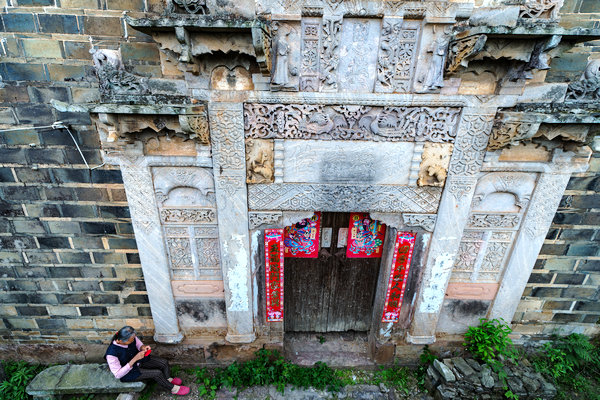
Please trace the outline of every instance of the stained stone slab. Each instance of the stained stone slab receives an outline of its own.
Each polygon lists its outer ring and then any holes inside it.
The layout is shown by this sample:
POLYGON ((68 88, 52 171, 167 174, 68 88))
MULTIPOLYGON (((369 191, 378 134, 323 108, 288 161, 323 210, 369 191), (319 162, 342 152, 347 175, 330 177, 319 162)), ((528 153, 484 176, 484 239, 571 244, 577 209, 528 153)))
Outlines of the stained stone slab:
POLYGON ((51 397, 55 395, 71 394, 104 393, 140 392, 145 388, 146 384, 142 382, 122 382, 114 377, 108 368, 106 364, 94 364, 74 365, 69 364, 50 367, 38 374, 27 386, 26 391, 29 395, 36 397, 51 397))

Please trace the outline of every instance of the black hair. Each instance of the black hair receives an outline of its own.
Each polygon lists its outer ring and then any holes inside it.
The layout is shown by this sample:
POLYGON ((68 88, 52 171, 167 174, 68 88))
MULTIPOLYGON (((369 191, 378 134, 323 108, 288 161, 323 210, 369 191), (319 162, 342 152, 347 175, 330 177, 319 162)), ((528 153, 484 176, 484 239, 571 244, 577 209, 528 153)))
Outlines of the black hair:
POLYGON ((124 326, 118 331, 114 334, 111 340, 111 343, 116 340, 126 341, 127 340, 132 337, 136 333, 134 328, 130 326, 124 326))

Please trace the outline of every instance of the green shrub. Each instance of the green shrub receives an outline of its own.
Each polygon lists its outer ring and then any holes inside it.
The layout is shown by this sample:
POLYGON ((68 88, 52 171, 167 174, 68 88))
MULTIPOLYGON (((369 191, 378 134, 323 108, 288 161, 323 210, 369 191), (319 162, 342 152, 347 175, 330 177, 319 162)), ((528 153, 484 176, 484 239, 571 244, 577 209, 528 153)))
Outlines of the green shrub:
POLYGON ((516 359, 516 353, 513 347, 512 340, 508 337, 512 330, 503 320, 494 319, 489 321, 485 318, 480 318, 480 324, 476 327, 470 327, 466 333, 464 345, 468 351, 472 353, 477 358, 487 363, 497 360, 500 356, 516 359))
POLYGON ((25 391, 26 387, 29 383, 43 368, 39 365, 33 365, 21 360, 20 362, 1 362, 6 375, 6 380, 0 383, 0 400, 25 400, 31 398, 25 391))

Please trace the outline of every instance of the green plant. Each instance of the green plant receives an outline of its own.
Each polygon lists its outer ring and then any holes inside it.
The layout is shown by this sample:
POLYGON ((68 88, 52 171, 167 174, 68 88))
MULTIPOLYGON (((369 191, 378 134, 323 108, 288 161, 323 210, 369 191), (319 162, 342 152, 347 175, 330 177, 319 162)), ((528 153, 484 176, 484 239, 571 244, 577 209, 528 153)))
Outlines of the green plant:
POLYGON ((389 368, 381 367, 374 375, 374 383, 376 384, 383 383, 396 389, 402 391, 406 394, 410 394, 410 383, 413 378, 413 374, 408 368, 404 367, 397 366, 387 367, 389 368))
POLYGON ((487 363, 494 360, 497 360, 499 356, 507 357, 516 361, 516 353, 513 347, 512 341, 509 336, 512 331, 510 327, 502 320, 495 319, 489 320, 485 318, 480 318, 480 324, 476 327, 470 327, 465 335, 465 341, 463 345, 477 358, 487 363))
POLYGON ((25 393, 26 385, 44 368, 39 365, 33 365, 21 360, 20 362, 4 362, 2 363, 6 376, 6 380, 0 383, 0 400, 25 400, 31 397, 25 393))
POLYGON ((318 339, 320 344, 322 344, 326 342, 326 338, 322 335, 317 336, 318 339))

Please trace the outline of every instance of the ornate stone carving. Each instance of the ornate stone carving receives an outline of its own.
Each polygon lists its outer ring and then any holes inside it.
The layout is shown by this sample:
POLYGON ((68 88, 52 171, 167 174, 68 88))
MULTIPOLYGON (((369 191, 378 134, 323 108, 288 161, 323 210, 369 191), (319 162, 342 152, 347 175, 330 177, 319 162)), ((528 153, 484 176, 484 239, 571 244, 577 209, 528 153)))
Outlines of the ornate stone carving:
POLYGON ((252 140, 246 140, 246 183, 272 183, 274 179, 274 159, 273 140, 250 139, 252 140))
POLYGON ((217 184, 218 188, 230 196, 234 196, 245 188, 245 181, 244 177, 238 176, 221 176, 217 178, 217 184))
POLYGON ((479 214, 475 213, 470 215, 467 225, 473 228, 513 228, 517 227, 520 222, 521 217, 520 214, 479 214))
MULTIPOLYGON (((330 140, 334 139, 386 141, 417 141, 452 142, 455 136, 460 109, 448 107, 380 107, 358 106, 331 106, 296 104, 285 105, 281 104, 269 104, 247 103, 244 108, 246 138, 286 138, 330 140)), ((472 124, 477 124, 477 118, 473 118, 472 124)))
POLYGON ((204 15, 209 14, 209 10, 206 3, 206 0, 167 0, 167 13, 169 14, 176 13, 177 11, 175 6, 177 6, 181 9, 190 14, 197 14, 204 15))
POLYGON ((461 242, 455 262, 454 267, 455 270, 468 271, 472 271, 476 262, 477 256, 481 250, 482 242, 478 241, 470 242, 465 241, 461 242))
POLYGON ((211 133, 211 142, 213 149, 213 158, 215 163, 220 167, 226 169, 242 170, 245 169, 245 161, 243 131, 238 127, 243 125, 242 114, 234 110, 220 110, 215 110, 215 116, 219 122, 211 133))
POLYGON ((372 18, 348 18, 343 21, 342 28, 340 50, 340 59, 338 67, 338 90, 344 92, 369 92, 373 91, 377 73, 376 68, 378 52, 378 48, 381 26, 380 21, 372 18))
POLYGON ((255 209, 340 211, 351 209, 358 209, 366 211, 397 212, 436 213, 442 189, 434 187, 421 187, 393 186, 383 185, 379 186, 359 185, 298 184, 257 184, 248 186, 248 203, 250 208, 255 209))
POLYGON ((92 48, 91 52, 96 73, 99 80, 99 86, 100 92, 103 97, 110 97, 122 95, 144 95, 149 93, 148 82, 147 78, 137 76, 124 70, 119 51, 92 48))
POLYGON ((600 59, 598 59, 589 61, 584 72, 579 81, 573 82, 569 84, 565 100, 584 101, 598 101, 600 98, 600 59))
POLYGON ((160 206, 190 206, 215 207, 215 190, 213 176, 211 170, 205 168, 193 167, 153 167, 155 193, 160 206))
POLYGON ((448 64, 446 69, 450 74, 457 72, 461 67, 466 68, 470 60, 478 54, 483 49, 487 39, 487 35, 475 35, 467 38, 454 41, 449 44, 448 59, 448 64))
POLYGON ((130 210, 131 210, 132 220, 134 227, 147 234, 152 232, 159 227, 156 215, 156 211, 152 212, 148 212, 148 207, 156 207, 156 203, 154 195, 151 175, 147 168, 134 165, 130 165, 126 168, 121 168, 124 183, 127 189, 127 199, 130 210))
POLYGON ((518 141, 531 138, 537 133, 541 123, 521 121, 505 121, 501 119, 497 119, 494 123, 488 146, 488 150, 495 150, 503 148, 512 143, 518 142, 518 141))
POLYGON ((449 36, 444 34, 437 37, 428 50, 428 52, 432 54, 430 62, 428 66, 427 72, 422 79, 423 89, 425 91, 434 91, 440 89, 444 86, 444 72, 449 43, 449 36))
POLYGON ((342 20, 342 16, 327 16, 323 17, 322 34, 322 38, 321 42, 322 48, 320 62, 321 73, 320 75, 322 91, 338 91, 337 70, 340 60, 339 49, 341 34, 342 20))
POLYGON ((202 144, 206 145, 210 144, 210 139, 209 130, 208 119, 206 111, 202 111, 201 113, 194 115, 180 115, 179 118, 181 129, 185 132, 190 134, 190 138, 194 139, 195 138, 202 144))
POLYGON ((198 269, 220 269, 220 252, 219 241, 218 239, 200 238, 196 238, 195 240, 198 256, 198 269))
POLYGON ((255 229, 262 225, 281 225, 282 217, 282 211, 250 211, 248 215, 249 223, 249 229, 255 229))
POLYGON ((540 236, 546 234, 550 225, 552 218, 555 213, 560 201, 560 196, 557 196, 557 193, 563 193, 569 179, 569 175, 556 175, 542 174, 538 182, 533 201, 536 207, 530 207, 526 216, 524 230, 532 240, 533 239, 540 236))
POLYGON ((467 115, 463 117, 460 129, 465 131, 456 140, 454 144, 454 149, 449 169, 452 174, 464 176, 472 176, 478 174, 482 164, 486 148, 488 143, 489 135, 493 120, 493 116, 487 115, 467 115))
POLYGON ((302 57, 300 73, 300 91, 318 91, 320 82, 319 77, 320 54, 319 51, 319 41, 321 29, 320 21, 315 18, 303 18, 302 23, 302 57))
POLYGON ((185 268, 193 268, 192 254, 191 253, 189 238, 167 238, 167 245, 169 253, 172 268, 176 268, 178 269, 185 268))
POLYGON ((165 208, 160 210, 161 219, 166 223, 189 223, 193 224, 198 223, 216 223, 216 211, 212 209, 178 208, 165 208))
POLYGON ((563 0, 526 0, 521 6, 519 18, 530 19, 544 19, 557 20, 558 18, 559 11, 563 4, 563 0))
POLYGON ((273 53, 273 69, 271 79, 271 90, 298 90, 298 79, 299 71, 297 61, 297 50, 298 34, 295 28, 289 24, 285 24, 276 22, 272 30, 274 36, 272 45, 273 53))
POLYGON ((420 186, 443 186, 446 179, 448 167, 452 152, 453 144, 426 143, 423 148, 422 159, 420 166, 418 184, 420 186))
POLYGON ((407 226, 413 226, 422 227, 425 231, 433 232, 436 220, 436 215, 430 214, 410 214, 404 213, 402 214, 404 222, 407 226))
POLYGON ((536 183, 536 174, 501 172, 494 172, 487 174, 480 178, 473 199, 473 209, 479 211, 486 211, 482 204, 488 195, 495 193, 509 193, 514 196, 514 200, 510 204, 502 205, 497 201, 492 200, 494 207, 507 207, 503 210, 511 211, 515 205, 523 210, 529 201, 536 183))
POLYGON ((262 73, 265 75, 269 76, 272 69, 271 36, 270 30, 266 26, 261 27, 257 26, 251 28, 253 43, 256 59, 262 73))
POLYGON ((391 18, 387 17, 383 19, 383 25, 380 42, 380 48, 377 65, 377 79, 375 85, 375 91, 387 93, 396 92, 408 92, 410 89, 410 83, 413 75, 415 55, 416 42, 418 35, 418 25, 403 21, 403 18, 391 18))
POLYGON ((446 189, 456 198, 456 202, 460 202, 469 192, 473 191, 477 182, 475 178, 465 177, 456 177, 452 176, 448 178, 446 184, 446 189))

